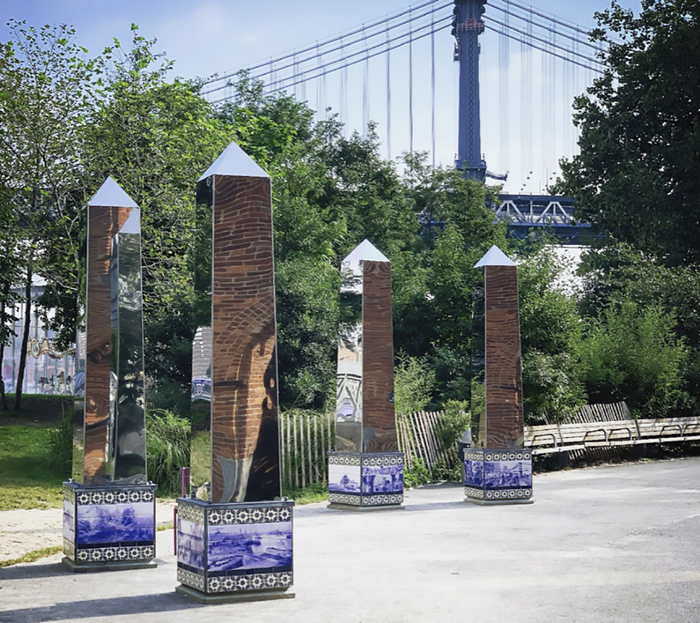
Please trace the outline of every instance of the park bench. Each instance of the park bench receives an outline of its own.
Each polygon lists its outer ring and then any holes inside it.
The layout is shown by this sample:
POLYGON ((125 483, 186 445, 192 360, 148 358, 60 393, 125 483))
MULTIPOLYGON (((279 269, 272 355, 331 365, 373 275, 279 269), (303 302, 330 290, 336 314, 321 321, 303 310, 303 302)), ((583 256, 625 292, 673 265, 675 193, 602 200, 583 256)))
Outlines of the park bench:
POLYGON ((700 417, 678 417, 658 419, 632 419, 544 425, 525 427, 525 447, 532 449, 533 454, 544 454, 596 448, 609 448, 623 446, 632 446, 646 444, 700 441, 700 417))

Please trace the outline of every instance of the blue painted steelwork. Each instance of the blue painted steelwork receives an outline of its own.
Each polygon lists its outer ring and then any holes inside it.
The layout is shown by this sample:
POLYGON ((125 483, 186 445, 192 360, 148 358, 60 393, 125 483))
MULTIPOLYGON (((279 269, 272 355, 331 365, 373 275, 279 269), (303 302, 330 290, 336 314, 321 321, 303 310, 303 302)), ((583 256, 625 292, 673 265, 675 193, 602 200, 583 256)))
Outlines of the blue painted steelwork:
POLYGON ((547 231, 555 236, 564 244, 587 244, 593 239, 605 237, 603 233, 593 232, 590 224, 577 221, 574 216, 574 198, 563 196, 533 195, 521 195, 499 194, 498 203, 489 205, 498 219, 508 221, 509 235, 523 240, 529 235, 547 231))
POLYGON ((455 0, 452 34, 456 37, 455 60, 460 62, 458 159, 455 166, 462 171, 465 178, 483 182, 486 174, 486 163, 482 156, 480 130, 479 75, 479 46, 478 37, 484 30, 484 23, 481 18, 485 10, 484 6, 488 0, 455 0))

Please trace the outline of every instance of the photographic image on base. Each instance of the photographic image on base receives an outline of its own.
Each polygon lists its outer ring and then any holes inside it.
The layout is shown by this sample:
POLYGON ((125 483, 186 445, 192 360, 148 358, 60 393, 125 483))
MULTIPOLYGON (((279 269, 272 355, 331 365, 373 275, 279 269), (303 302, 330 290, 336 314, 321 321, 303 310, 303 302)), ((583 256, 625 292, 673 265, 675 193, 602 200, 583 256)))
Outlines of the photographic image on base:
POLYGON ((528 488, 532 487, 532 467, 530 461, 507 460, 505 461, 486 461, 485 466, 485 486, 487 489, 508 488, 528 488))
POLYGON ((362 493, 393 493, 403 491, 403 465, 388 465, 386 466, 364 466, 362 470, 362 493))
POLYGON ((466 460, 464 464, 464 484, 468 486, 483 487, 484 485, 484 474, 483 461, 466 460))
POLYGON ((75 541, 75 505, 73 501, 64 499, 63 504, 63 537, 74 544, 75 541))
POLYGON ((152 502, 142 502, 140 503, 87 505, 78 507, 77 540, 78 544, 105 544, 131 542, 135 543, 140 542, 152 543, 154 539, 154 515, 152 502))
POLYGON ((177 550, 177 557, 178 561, 195 568, 204 569, 204 525, 178 518, 177 550))
POLYGON ((359 465, 345 465, 329 464, 328 488, 330 493, 341 493, 360 494, 361 490, 361 474, 359 465))
POLYGON ((292 521, 255 524, 238 524, 209 527, 208 542, 208 572, 227 571, 235 571, 248 572, 268 569, 278 571, 292 570, 292 521))

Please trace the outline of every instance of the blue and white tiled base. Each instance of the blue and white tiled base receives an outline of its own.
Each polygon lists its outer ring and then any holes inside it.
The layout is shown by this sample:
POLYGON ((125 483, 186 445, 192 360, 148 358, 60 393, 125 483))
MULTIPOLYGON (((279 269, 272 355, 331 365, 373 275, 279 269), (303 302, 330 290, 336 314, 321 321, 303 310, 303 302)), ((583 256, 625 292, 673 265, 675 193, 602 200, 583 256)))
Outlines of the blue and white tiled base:
POLYGON ((331 508, 378 508, 399 507, 403 502, 403 464, 404 456, 402 452, 359 453, 333 452, 328 454, 329 460, 329 500, 331 508))
POLYGON ((293 501, 217 504, 190 498, 180 498, 178 502, 177 541, 177 579, 183 585, 176 590, 203 603, 232 600, 245 596, 249 599, 265 599, 295 596, 287 591, 293 585, 293 501))
POLYGON ((464 473, 465 501, 481 504, 515 504, 532 503, 532 451, 521 449, 466 449, 464 453, 464 473))
POLYGON ((155 549, 155 484, 121 486, 112 485, 88 486, 73 482, 66 482, 63 486, 63 538, 64 564, 72 570, 77 571, 154 567, 155 549))

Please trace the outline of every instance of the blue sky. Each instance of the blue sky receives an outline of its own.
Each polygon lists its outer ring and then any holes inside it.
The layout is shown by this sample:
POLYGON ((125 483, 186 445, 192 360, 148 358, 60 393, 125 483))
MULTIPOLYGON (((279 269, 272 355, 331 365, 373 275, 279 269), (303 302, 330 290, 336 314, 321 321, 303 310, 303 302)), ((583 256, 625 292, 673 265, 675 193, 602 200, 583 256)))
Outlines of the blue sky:
MULTIPOLYGON (((332 36, 409 7, 407 0, 354 0, 347 2, 320 0, 259 0, 255 2, 236 0, 139 0, 3 0, 0 9, 3 24, 0 37, 8 37, 4 24, 9 18, 22 19, 33 25, 68 23, 76 26, 78 43, 97 54, 116 37, 126 44, 130 39, 130 24, 137 23, 143 36, 158 39, 157 49, 175 61, 175 74, 190 78, 235 70, 332 36)), ((532 156, 528 156, 529 164, 520 162, 523 141, 519 127, 523 115, 511 104, 507 155, 504 159, 498 127, 498 37, 488 31, 482 38, 482 141, 490 169, 499 170, 506 166, 511 173, 510 190, 515 191, 527 183, 526 191, 538 191, 537 184, 556 167, 556 156, 548 166, 544 153, 548 148, 539 142, 542 106, 536 98, 532 105, 532 156), (529 182, 525 180, 529 168, 538 169, 529 182)), ((456 83, 449 30, 436 35, 436 52, 438 61, 436 162, 448 165, 453 161, 456 144, 456 83)), ((414 54, 414 146, 418 149, 431 149, 431 106, 429 96, 429 44, 424 39, 425 47, 416 47, 414 54)), ((393 158, 408 147, 407 62, 392 72, 395 85, 391 100, 397 103, 396 110, 392 107, 391 144, 393 158)), ((554 14, 587 28, 594 25, 593 12, 609 7, 609 0, 532 0, 531 5, 542 12, 554 14)), ((386 81, 382 62, 372 64, 370 115, 379 123, 379 134, 386 150, 386 94, 380 85, 386 81)), ((513 41, 510 46, 512 91, 516 100, 522 90, 516 70, 521 47, 513 41)), ((346 116, 349 125, 359 129, 362 125, 361 102, 353 101, 351 93, 346 116)), ((362 69, 349 73, 350 89, 355 95, 362 90, 362 69)), ((340 108, 339 95, 332 96, 333 82, 328 82, 326 103, 336 111, 340 108)), ((621 0, 623 6, 639 11, 639 0, 621 0)), ((533 56, 534 81, 539 73, 540 56, 533 56)), ((562 145, 552 151, 567 151, 567 140, 562 138, 562 145)), ((570 102, 560 102, 563 118, 570 102)), ((306 90, 312 106, 316 103, 312 91, 306 90)), ((533 93, 542 89, 533 82, 533 93)), ((401 54, 397 53, 395 62, 401 63, 401 54)))

